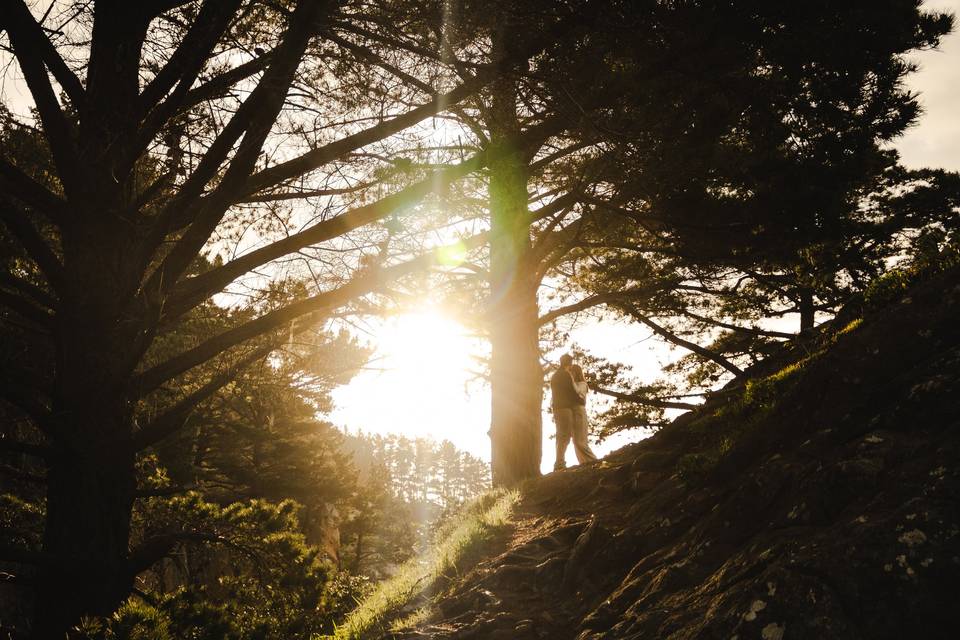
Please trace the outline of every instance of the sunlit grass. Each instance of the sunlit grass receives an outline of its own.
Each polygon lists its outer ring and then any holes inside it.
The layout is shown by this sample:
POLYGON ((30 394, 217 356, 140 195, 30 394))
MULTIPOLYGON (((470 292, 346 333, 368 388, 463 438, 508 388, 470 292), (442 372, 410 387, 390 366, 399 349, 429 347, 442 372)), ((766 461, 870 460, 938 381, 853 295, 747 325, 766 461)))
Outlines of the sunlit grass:
POLYGON ((380 632, 412 626, 426 620, 430 614, 429 607, 423 607, 400 620, 394 620, 400 610, 415 598, 431 590, 439 580, 454 577, 459 571, 458 566, 469 552, 475 549, 498 529, 510 522, 513 509, 519 498, 519 492, 497 490, 486 493, 470 503, 455 517, 437 532, 435 544, 425 555, 403 564, 395 575, 377 585, 336 630, 334 635, 326 637, 338 640, 360 640, 375 631, 380 632))
POLYGON ((394 621, 390 626, 390 631, 397 632, 407 629, 411 629, 427 621, 433 614, 435 610, 432 606, 424 606, 407 616, 394 621))

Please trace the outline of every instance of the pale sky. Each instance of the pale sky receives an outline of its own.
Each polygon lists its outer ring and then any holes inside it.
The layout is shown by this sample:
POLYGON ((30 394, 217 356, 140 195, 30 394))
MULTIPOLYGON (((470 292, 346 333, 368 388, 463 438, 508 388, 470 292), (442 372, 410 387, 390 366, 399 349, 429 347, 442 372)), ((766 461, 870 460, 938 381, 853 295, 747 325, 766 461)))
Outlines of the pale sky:
POLYGON ((957 22, 953 33, 944 38, 938 50, 917 53, 909 57, 920 64, 920 71, 911 76, 907 83, 911 90, 919 93, 924 112, 917 125, 910 129, 895 145, 900 152, 904 164, 911 168, 929 167, 960 171, 960 91, 960 14, 960 0, 929 0, 923 4, 925 9, 952 12, 957 22))
MULTIPOLYGON (((381 360, 373 364, 384 370, 362 372, 351 384, 334 392, 337 408, 331 417, 334 422, 352 431, 393 432, 450 440, 459 448, 489 461, 489 389, 470 379, 460 366, 468 350, 480 351, 483 346, 462 336, 462 330, 454 323, 428 313, 424 316, 387 320, 381 360)), ((909 168, 939 167, 960 171, 960 35, 956 31, 944 39, 939 50, 916 53, 911 58, 920 64, 920 70, 908 79, 908 86, 920 95, 924 111, 919 122, 894 144, 909 168)), ((646 381, 653 380, 663 365, 684 353, 666 348, 641 326, 595 322, 573 331, 571 339, 595 355, 631 364, 646 381)), ((553 464, 553 424, 550 414, 544 413, 543 472, 549 471, 553 464)), ((605 454, 646 435, 636 431, 620 435, 594 448, 598 454, 605 454)), ((926 1, 927 9, 953 12, 960 17, 960 0, 926 1)), ((568 465, 575 463, 571 446, 567 454, 568 465)))

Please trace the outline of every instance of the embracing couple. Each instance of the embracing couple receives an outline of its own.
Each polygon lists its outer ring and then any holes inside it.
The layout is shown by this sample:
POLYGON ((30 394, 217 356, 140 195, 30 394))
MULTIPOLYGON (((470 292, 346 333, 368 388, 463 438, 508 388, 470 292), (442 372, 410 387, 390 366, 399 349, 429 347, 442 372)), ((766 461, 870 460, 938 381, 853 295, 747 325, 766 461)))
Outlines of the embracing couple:
POLYGON ((577 459, 580 464, 597 460, 588 443, 588 422, 586 410, 586 398, 589 388, 581 367, 573 362, 572 356, 566 354, 560 357, 560 368, 550 377, 552 409, 556 426, 556 459, 554 470, 566 468, 565 456, 568 445, 572 438, 577 459))

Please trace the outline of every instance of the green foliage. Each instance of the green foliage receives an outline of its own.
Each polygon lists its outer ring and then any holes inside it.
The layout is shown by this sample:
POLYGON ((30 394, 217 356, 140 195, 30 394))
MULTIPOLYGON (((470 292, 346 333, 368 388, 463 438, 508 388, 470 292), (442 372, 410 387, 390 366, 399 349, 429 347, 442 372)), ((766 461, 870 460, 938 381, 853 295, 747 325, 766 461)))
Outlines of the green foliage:
POLYGON ((17 547, 36 548, 40 545, 40 533, 42 529, 42 522, 45 515, 45 510, 42 503, 28 501, 16 495, 4 492, 0 497, 0 543, 17 547))
POLYGON ((867 309, 875 310, 885 307, 902 299, 909 288, 915 284, 942 272, 960 265, 960 245, 938 246, 931 251, 918 254, 903 267, 892 270, 873 280, 863 293, 864 304, 867 309))
POLYGON ((692 453, 684 455, 680 458, 677 464, 676 469, 679 479, 686 484, 693 485, 699 483, 716 465, 720 458, 718 454, 692 453))
POLYGON ((298 517, 302 507, 289 499, 276 504, 260 499, 221 505, 206 501, 198 492, 172 498, 150 498, 138 514, 138 522, 151 541, 169 537, 182 541, 183 561, 169 560, 142 578, 150 603, 133 597, 109 619, 86 621, 85 633, 91 638, 110 640, 162 640, 176 638, 257 640, 305 638, 329 628, 334 617, 351 607, 362 586, 362 581, 339 575, 319 549, 306 543, 298 517), (181 585, 168 592, 163 586, 172 579, 181 585))
POLYGON ((685 455, 677 461, 676 471, 682 482, 692 485, 699 484, 730 452, 745 435, 757 428, 777 407, 782 397, 797 380, 811 360, 819 356, 821 351, 781 368, 774 374, 758 379, 747 381, 742 391, 713 413, 704 415, 692 422, 689 428, 701 435, 703 439, 699 451, 685 455))
POLYGON ((750 380, 746 384, 742 399, 742 409, 754 411, 766 411, 772 409, 775 405, 779 396, 790 383, 792 378, 805 366, 806 360, 801 360, 785 367, 770 376, 757 380, 750 380))
POLYGON ((873 281, 864 293, 864 301, 869 307, 878 308, 885 306, 901 298, 909 287, 911 280, 911 274, 905 270, 894 270, 882 275, 873 281))

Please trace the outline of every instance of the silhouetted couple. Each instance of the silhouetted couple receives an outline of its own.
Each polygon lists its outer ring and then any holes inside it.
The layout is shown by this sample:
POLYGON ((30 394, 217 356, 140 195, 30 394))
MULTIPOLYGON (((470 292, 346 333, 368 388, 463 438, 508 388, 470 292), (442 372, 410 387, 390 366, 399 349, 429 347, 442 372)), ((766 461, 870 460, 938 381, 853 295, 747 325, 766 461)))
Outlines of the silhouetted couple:
POLYGON ((582 368, 574 363, 572 356, 566 354, 560 357, 560 367, 550 378, 552 406, 556 428, 556 459, 554 470, 566 468, 565 457, 568 444, 572 438, 577 459, 580 464, 597 460, 588 443, 588 420, 586 410, 586 399, 589 389, 582 368))

